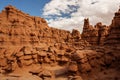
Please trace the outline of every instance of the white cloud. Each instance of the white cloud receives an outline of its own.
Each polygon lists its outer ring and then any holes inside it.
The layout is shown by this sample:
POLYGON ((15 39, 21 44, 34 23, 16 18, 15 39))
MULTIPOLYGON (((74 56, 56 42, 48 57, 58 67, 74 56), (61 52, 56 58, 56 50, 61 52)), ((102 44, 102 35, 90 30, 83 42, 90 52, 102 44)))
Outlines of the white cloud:
POLYGON ((95 25, 98 22, 103 22, 101 23, 105 24, 109 25, 110 24, 112 19, 114 15, 114 12, 118 9, 120 2, 119 0, 51 0, 50 2, 45 5, 43 15, 47 20, 49 24, 49 26, 56 27, 58 28, 70 30, 74 28, 79 29, 81 31, 82 31, 82 27, 84 18, 86 18, 86 17, 90 19, 91 24, 95 25), (54 19, 51 18, 54 17, 54 19))
POLYGON ((44 9, 44 13, 42 14, 47 15, 61 15, 61 11, 63 13, 68 13, 74 10, 69 8, 71 7, 68 6, 76 5, 76 2, 79 0, 52 0, 47 4, 45 5, 44 9))

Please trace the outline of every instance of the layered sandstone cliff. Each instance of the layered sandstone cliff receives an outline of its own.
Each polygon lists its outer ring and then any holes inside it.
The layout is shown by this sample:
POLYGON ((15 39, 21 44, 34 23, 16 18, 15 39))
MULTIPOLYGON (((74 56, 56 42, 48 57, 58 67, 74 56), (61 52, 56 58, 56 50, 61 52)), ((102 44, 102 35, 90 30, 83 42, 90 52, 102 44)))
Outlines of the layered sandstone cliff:
MULTIPOLYGON (((34 63, 42 63, 61 62, 68 62, 68 58, 65 57, 61 58, 58 60, 59 54, 63 56, 64 56, 64 54, 69 52, 69 53, 75 50, 76 49, 81 49, 89 45, 88 42, 85 41, 81 39, 81 35, 80 35, 79 31, 75 30, 71 33, 68 31, 48 27, 47 23, 43 18, 31 16, 21 11, 10 5, 6 7, 5 8, 0 14, 0 56, 0 61, 2 60, 3 63, 1 64, 0 65, 5 70, 12 65, 17 65, 21 67, 22 66, 26 65, 30 65, 34 63), (52 57, 52 59, 48 59, 48 57, 52 57), (10 64, 10 66, 6 65, 8 64, 10 64), (9 63, 8 62, 9 60, 9 63)), ((12 70, 12 67, 9 69, 12 70)))
MULTIPOLYGON (((41 43, 54 43, 58 42, 56 43, 66 42, 73 40, 72 42, 76 42, 72 39, 74 39, 74 34, 70 33, 69 31, 61 30, 53 28, 48 27, 47 23, 43 18, 31 16, 25 13, 24 13, 21 11, 10 5, 11 6, 7 6, 0 14, 0 35, 1 33, 0 39, 0 43, 1 41, 0 45, 18 45, 16 46, 21 45, 39 45, 41 43)), ((77 35, 80 37, 80 36, 78 33, 77 35)), ((76 34, 75 35, 76 37, 76 34)), ((84 42, 83 43, 84 45, 84 42)))

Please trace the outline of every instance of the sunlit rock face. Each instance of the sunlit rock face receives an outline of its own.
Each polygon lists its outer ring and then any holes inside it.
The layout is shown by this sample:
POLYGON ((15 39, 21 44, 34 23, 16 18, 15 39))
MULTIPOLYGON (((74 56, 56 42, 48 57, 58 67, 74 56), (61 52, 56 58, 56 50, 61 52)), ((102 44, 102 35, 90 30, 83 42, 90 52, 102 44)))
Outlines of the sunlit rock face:
POLYGON ((0 14, 0 32, 1 34, 0 38, 1 42, 0 45, 22 45, 35 44, 37 43, 38 45, 39 41, 39 40, 37 36, 39 36, 39 31, 44 29, 48 29, 48 27, 46 21, 42 18, 37 17, 29 16, 29 14, 26 14, 12 6, 9 6, 5 7, 5 11, 4 9, 0 14))
MULTIPOLYGON (((25 13, 10 5, 6 7, 5 8, 0 14, 0 49, 1 53, 0 54, 1 56, 0 60, 4 59, 3 60, 4 63, 4 60, 6 64, 9 59, 11 59, 14 61, 18 61, 18 63, 15 63, 16 65, 21 66, 26 65, 30 65, 34 63, 41 62, 49 63, 53 61, 54 63, 54 56, 62 52, 59 50, 64 50, 63 52, 69 51, 67 52, 71 52, 74 50, 69 50, 69 48, 74 47, 81 47, 81 45, 86 46, 90 45, 85 41, 81 39, 81 36, 79 31, 75 30, 71 33, 69 31, 63 30, 58 29, 49 27, 45 19, 39 17, 31 16, 30 15, 25 13), (44 54, 44 58, 42 62, 39 58, 41 58, 41 54, 44 54), (47 57, 51 54, 52 54, 53 59, 50 59, 50 61, 47 57)), ((66 60, 68 59, 64 58, 62 59, 66 59, 66 60)), ((6 65, 2 64, 4 65, 4 68, 6 65)), ((1 64, 0 64, 1 66, 3 65, 1 64)), ((43 59, 43 56, 42 57, 43 59)))
POLYGON ((1 41, 0 45, 37 45, 42 42, 51 43, 61 42, 65 42, 71 39, 73 39, 75 38, 73 37, 78 35, 80 38, 79 32, 76 34, 75 35, 70 33, 69 31, 61 30, 53 28, 48 27, 48 25, 46 21, 45 20, 45 19, 39 17, 31 16, 30 15, 23 12, 10 5, 6 7, 5 8, 0 14, 0 34, 1 32, 0 41, 1 41))

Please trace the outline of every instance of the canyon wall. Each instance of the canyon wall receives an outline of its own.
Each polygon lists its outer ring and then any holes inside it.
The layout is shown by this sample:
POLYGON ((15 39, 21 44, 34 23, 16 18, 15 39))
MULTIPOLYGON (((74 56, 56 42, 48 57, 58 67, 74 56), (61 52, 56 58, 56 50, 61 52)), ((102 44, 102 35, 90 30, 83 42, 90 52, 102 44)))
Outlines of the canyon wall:
MULTIPOLYGON (((58 55, 67 52, 71 52, 75 50, 76 49, 81 49, 90 44, 84 40, 82 40, 79 31, 75 30, 73 30, 71 34, 69 31, 52 28, 48 26, 46 21, 43 18, 31 16, 30 15, 23 12, 10 5, 6 7, 5 8, 0 14, 0 56, 0 62, 2 59, 3 63, 4 64, 0 64, 0 66, 5 67, 8 65, 7 61, 11 61, 9 62, 15 61, 15 65, 16 64, 21 65, 29 65, 33 63, 37 63, 42 61, 37 58, 38 57, 42 58, 41 57, 41 54, 45 55, 54 54, 53 56, 54 58, 54 55, 58 55), (17 64, 16 62, 17 60, 18 62, 17 64), (65 50, 62 52, 60 51, 65 50)), ((55 60, 50 60, 47 62, 53 61, 55 60)), ((45 58, 46 60, 46 57, 45 58)))
MULTIPOLYGON (((82 38, 78 38, 80 37, 80 35, 75 33, 75 31, 72 32, 74 33, 71 33, 68 31, 48 27, 47 23, 43 18, 31 16, 28 14, 24 13, 21 11, 10 5, 11 6, 7 6, 0 14, 0 36, 1 34, 0 39, 0 45, 18 45, 16 46, 21 45, 39 45, 41 43, 59 43, 68 42, 70 41, 75 42, 75 41, 74 40, 78 39, 76 42, 81 42, 82 41, 78 41, 82 38), (75 37, 77 34, 78 36, 77 38, 75 37)), ((84 45, 84 42, 83 43, 84 45)))

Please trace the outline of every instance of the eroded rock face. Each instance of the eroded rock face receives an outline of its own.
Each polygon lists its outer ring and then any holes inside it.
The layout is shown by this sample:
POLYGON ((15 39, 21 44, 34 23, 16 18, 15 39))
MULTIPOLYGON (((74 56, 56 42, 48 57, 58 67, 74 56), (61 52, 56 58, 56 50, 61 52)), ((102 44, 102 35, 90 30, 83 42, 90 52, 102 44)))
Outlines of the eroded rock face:
POLYGON ((48 27, 46 21, 44 19, 37 17, 29 16, 29 15, 24 13, 21 11, 16 9, 15 7, 11 6, 7 6, 0 14, 0 31, 1 35, 0 40, 1 41, 0 45, 22 45, 27 44, 25 45, 33 44, 31 45, 35 44, 39 44, 39 38, 37 36, 39 35, 39 31, 44 30, 42 29, 47 29, 48 27))
POLYGON ((95 45, 103 45, 104 43, 104 41, 105 39, 108 34, 108 27, 106 25, 102 25, 102 23, 101 22, 97 23, 94 27, 91 25, 90 26, 89 19, 84 19, 84 25, 82 35, 82 39, 83 39, 89 42, 90 44, 95 45))
POLYGON ((109 30, 109 33, 106 39, 105 44, 106 45, 118 45, 119 47, 120 43, 120 10, 119 8, 118 12, 116 12, 114 17, 112 21, 112 23, 109 30))
POLYGON ((79 31, 75 30, 71 33, 69 31, 57 29, 55 28, 50 28, 47 24, 47 23, 43 18, 31 16, 30 15, 23 12, 10 5, 6 7, 5 8, 0 14, 0 47, 1 51, 0 56, 1 54, 0 60, 3 60, 4 64, 0 64, 4 69, 5 70, 7 71, 7 66, 8 64, 11 68, 10 67, 9 71, 13 71, 12 67, 14 64, 18 66, 19 67, 28 66, 35 63, 41 63, 39 64, 45 63, 49 64, 54 63, 61 63, 59 64, 67 63, 69 60, 67 56, 65 56, 65 53, 72 52, 77 47, 83 45, 83 47, 90 45, 88 43, 81 39, 81 35, 80 35, 79 31), (73 47, 75 48, 72 50, 69 49, 73 47), (62 56, 59 54, 63 54, 62 56))
POLYGON ((98 33, 98 39, 97 44, 99 45, 103 45, 106 38, 108 34, 108 31, 109 27, 105 25, 101 25, 103 24, 100 22, 96 24, 95 27, 96 29, 97 27, 98 33))
MULTIPOLYGON (((31 16, 28 14, 24 13, 21 11, 10 5, 11 6, 7 6, 0 14, 0 35, 1 33, 0 40, 0 45, 14 45, 18 46, 19 44, 19 46, 24 45, 39 45, 39 43, 61 43, 70 41, 74 42, 74 40, 78 40, 77 42, 82 42, 80 41, 79 40, 81 38, 80 34, 77 30, 75 31, 74 29, 73 33, 68 32, 70 31, 61 30, 53 28, 48 27, 47 23, 46 22, 43 18, 31 16), (78 39, 76 38, 79 37, 78 39)), ((84 42, 83 43, 84 45, 84 42)))
POLYGON ((89 19, 84 19, 84 25, 82 35, 82 39, 86 40, 88 42, 93 45, 96 45, 97 44, 98 36, 98 32, 96 28, 94 28, 91 24, 90 26, 89 19))

